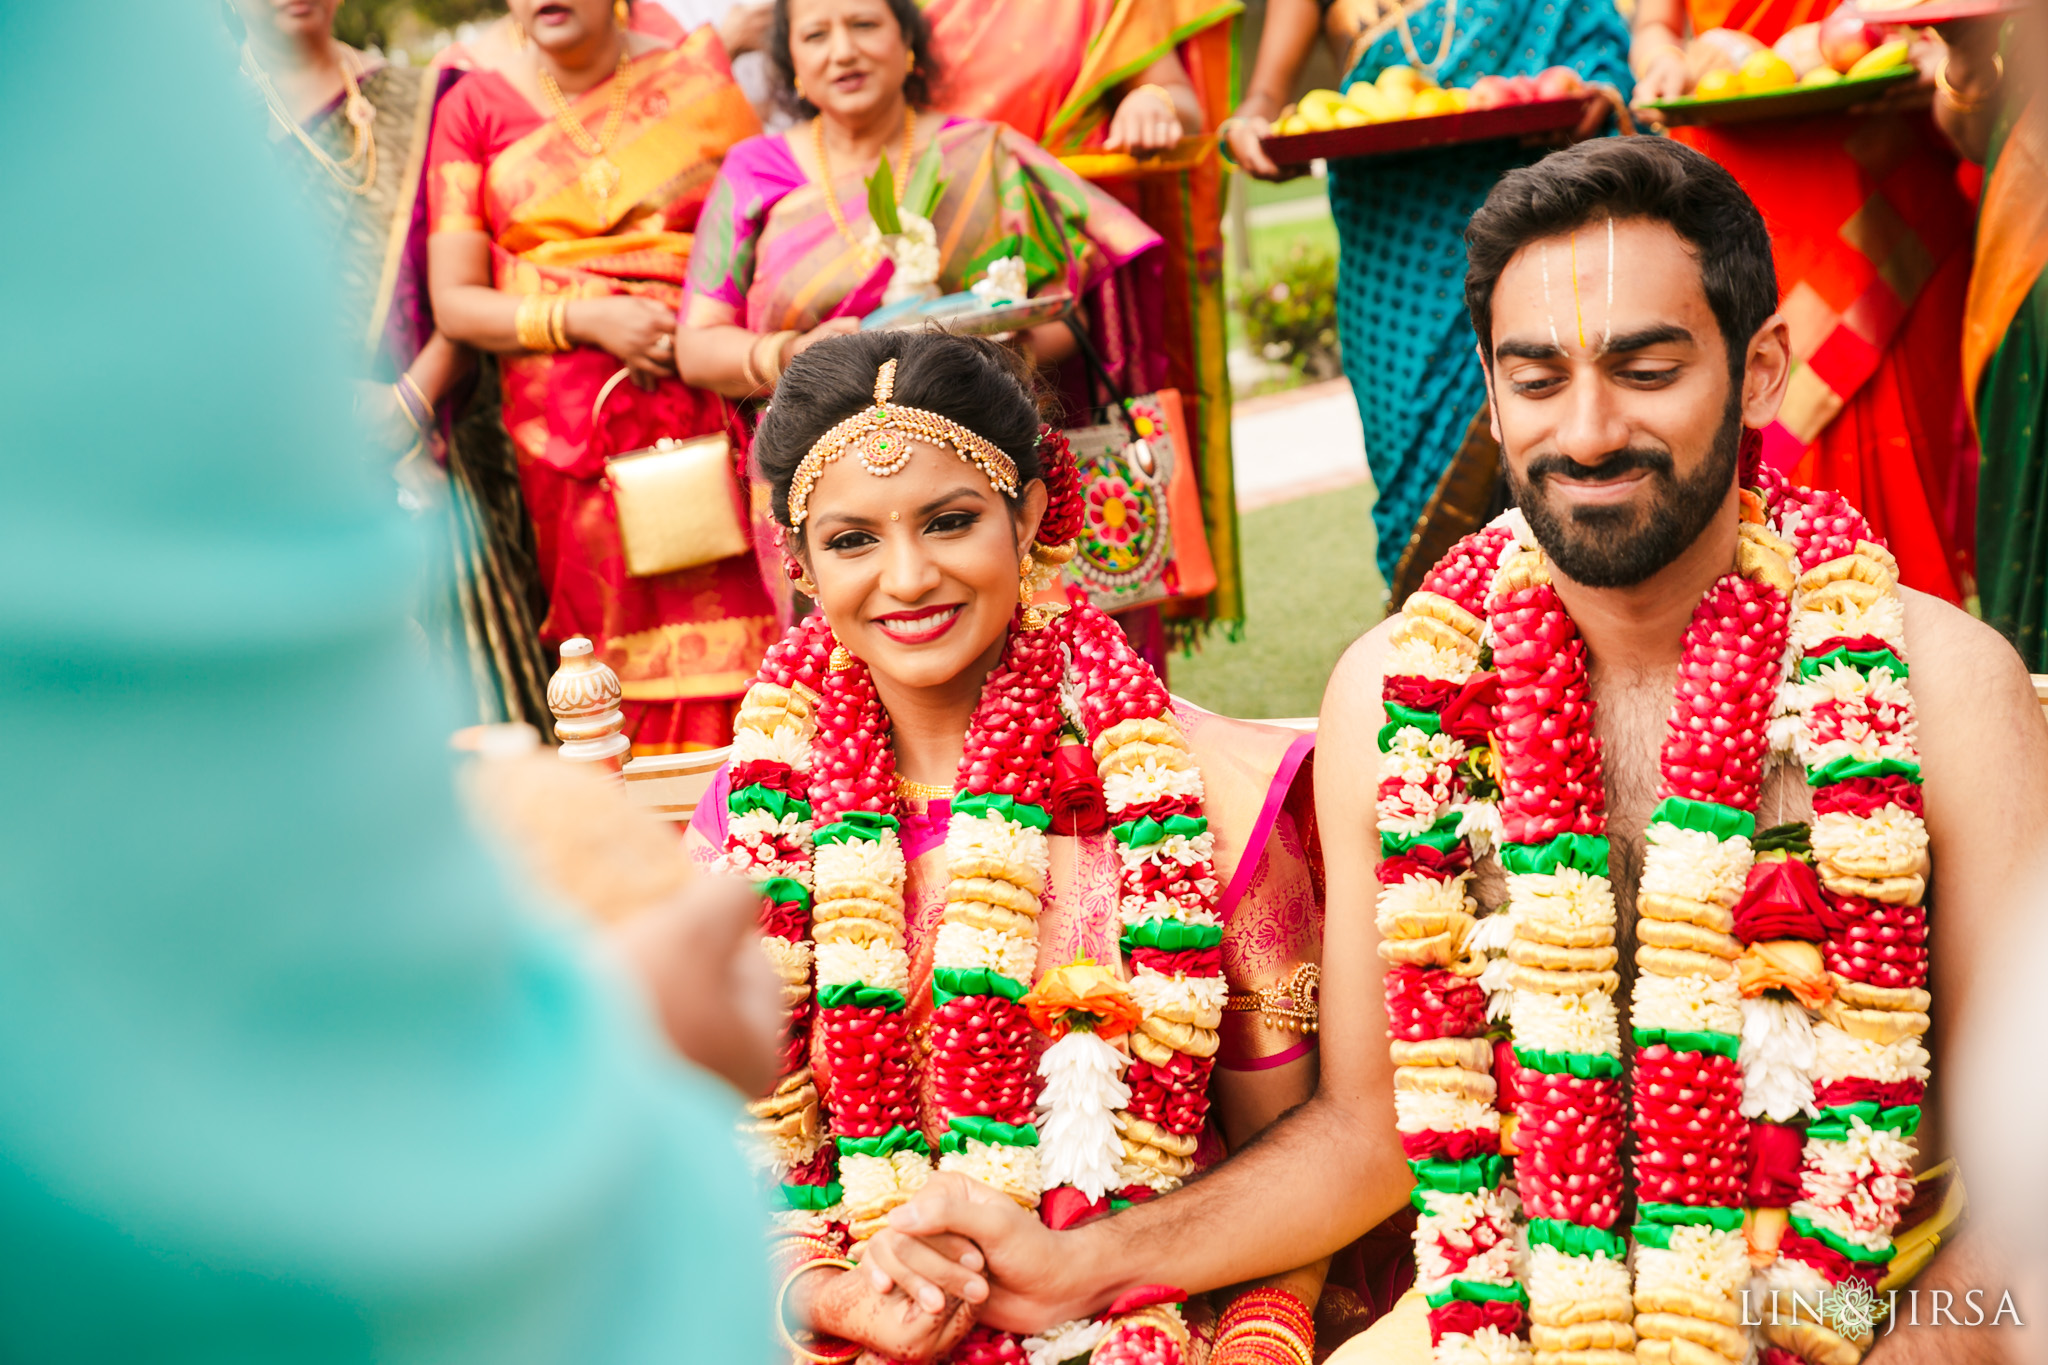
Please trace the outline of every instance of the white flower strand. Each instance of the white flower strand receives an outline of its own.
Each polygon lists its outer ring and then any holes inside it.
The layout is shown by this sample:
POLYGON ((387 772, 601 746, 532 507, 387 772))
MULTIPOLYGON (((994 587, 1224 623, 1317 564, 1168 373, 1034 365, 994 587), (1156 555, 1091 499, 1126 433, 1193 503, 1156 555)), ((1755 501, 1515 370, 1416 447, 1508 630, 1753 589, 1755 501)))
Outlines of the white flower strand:
POLYGON ((1130 1090, 1121 1078, 1126 1059, 1120 1050, 1091 1031, 1073 1030, 1044 1050, 1038 1069, 1045 1082, 1039 1097, 1040 1171, 1046 1188, 1069 1184, 1093 1202, 1120 1186, 1118 1168, 1123 1152, 1115 1114, 1130 1102, 1130 1090))

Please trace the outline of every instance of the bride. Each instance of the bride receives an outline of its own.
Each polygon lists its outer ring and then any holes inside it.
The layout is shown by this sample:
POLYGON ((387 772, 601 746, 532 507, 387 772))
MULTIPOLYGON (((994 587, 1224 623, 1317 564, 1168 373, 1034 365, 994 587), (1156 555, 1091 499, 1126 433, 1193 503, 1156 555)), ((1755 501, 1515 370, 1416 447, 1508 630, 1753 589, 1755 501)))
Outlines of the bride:
MULTIPOLYGON (((1111 619, 1090 607, 1037 600, 1081 525, 1082 497, 1066 442, 1040 418, 1008 352, 986 341, 895 331, 826 339, 794 360, 756 437, 755 455, 789 545, 785 570, 820 609, 771 649, 739 712, 732 760, 699 807, 688 839, 699 863, 754 878, 764 894, 764 942, 783 977, 790 1015, 779 1084, 751 1107, 758 1146, 780 1189, 776 1262, 784 1334, 799 1357, 1024 1361, 1021 1343, 973 1323, 974 1305, 881 1290, 853 1258, 936 1167, 981 1179, 1059 1227, 1173 1188, 1313 1091, 1313 967, 1321 941, 1306 787, 1293 799, 1311 737, 1210 715, 1171 697, 1111 619)), ((1032 1355, 1065 1360, 1112 1332, 1189 1360, 1265 1359, 1276 1333, 1312 1349, 1310 1318, 1326 1268, 1322 1262, 1221 1302, 1182 1305, 1162 1289, 1107 1319, 1066 1324, 1032 1355)))

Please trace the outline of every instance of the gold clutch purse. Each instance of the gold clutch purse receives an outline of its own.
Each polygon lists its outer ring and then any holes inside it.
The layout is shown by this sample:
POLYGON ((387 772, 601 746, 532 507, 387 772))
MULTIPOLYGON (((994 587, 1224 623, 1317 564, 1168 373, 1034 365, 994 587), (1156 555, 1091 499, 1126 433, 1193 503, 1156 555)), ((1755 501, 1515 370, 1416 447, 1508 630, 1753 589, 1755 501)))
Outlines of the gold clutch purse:
MULTIPOLYGON (((752 552, 751 534, 741 509, 728 436, 720 432, 681 440, 665 437, 649 447, 614 456, 606 461, 606 476, 613 496, 628 575, 643 578, 677 571, 752 552)), ((614 388, 629 372, 623 369, 604 385, 593 408, 593 417, 614 388)))

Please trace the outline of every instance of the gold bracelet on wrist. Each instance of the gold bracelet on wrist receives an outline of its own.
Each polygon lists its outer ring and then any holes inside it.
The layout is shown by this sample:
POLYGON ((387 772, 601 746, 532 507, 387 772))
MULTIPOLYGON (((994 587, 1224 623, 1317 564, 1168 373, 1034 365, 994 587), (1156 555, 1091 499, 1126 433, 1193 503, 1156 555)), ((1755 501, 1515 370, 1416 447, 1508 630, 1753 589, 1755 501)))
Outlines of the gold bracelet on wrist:
POLYGON ((1148 82, 1134 88, 1130 94, 1151 93, 1164 102, 1169 113, 1178 118, 1179 107, 1171 92, 1163 85, 1148 82))
POLYGON ((761 362, 761 351, 763 346, 781 334, 776 332, 755 334, 748 347, 745 367, 748 380, 757 392, 773 388, 775 378, 768 367, 761 362))
POLYGON ((1948 72, 1951 56, 1945 54, 1935 72, 1935 84, 1940 94, 1960 113, 1968 114, 1978 111, 1995 96, 2002 84, 2004 73, 2002 55, 1994 51, 1992 55, 1994 74, 1989 88, 1973 99, 1962 96, 1949 81, 1948 72))
POLYGON ((515 314, 515 335, 518 344, 523 351, 538 353, 550 350, 547 334, 545 312, 548 303, 542 295, 528 295, 521 299, 515 314))
POLYGON ((567 331, 567 310, 569 303, 568 298, 558 298, 549 312, 549 334, 553 349, 558 352, 570 350, 571 346, 567 331))
POLYGON ((790 1271, 779 1289, 776 1302, 776 1324, 785 1346, 798 1357, 822 1365, 847 1365, 861 1354, 862 1348, 856 1345, 848 1352, 838 1355, 821 1354, 803 1345, 789 1326, 787 1318, 787 1301, 790 1289, 802 1276, 815 1270, 829 1268, 851 1271, 857 1269, 857 1263, 849 1259, 820 1257, 803 1262, 790 1271))
POLYGON ((771 345, 769 362, 761 367, 765 385, 770 388, 777 386, 786 368, 784 353, 791 339, 799 335, 793 328, 767 334, 763 339, 771 345))

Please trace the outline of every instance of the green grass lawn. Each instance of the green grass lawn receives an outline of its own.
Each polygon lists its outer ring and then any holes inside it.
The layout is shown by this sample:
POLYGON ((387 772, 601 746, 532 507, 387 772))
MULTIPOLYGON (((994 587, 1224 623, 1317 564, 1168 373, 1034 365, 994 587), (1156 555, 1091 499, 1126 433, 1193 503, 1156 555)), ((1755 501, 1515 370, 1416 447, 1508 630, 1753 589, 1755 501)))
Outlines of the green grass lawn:
POLYGON ((1368 483, 1331 493, 1309 496, 1242 514, 1241 527, 1247 620, 1242 641, 1231 642, 1216 634, 1194 657, 1175 656, 1169 665, 1172 690, 1206 708, 1241 718, 1278 718, 1316 715, 1328 676, 1345 648, 1381 618, 1383 586, 1375 565, 1375 537, 1369 513, 1374 494, 1368 483))

